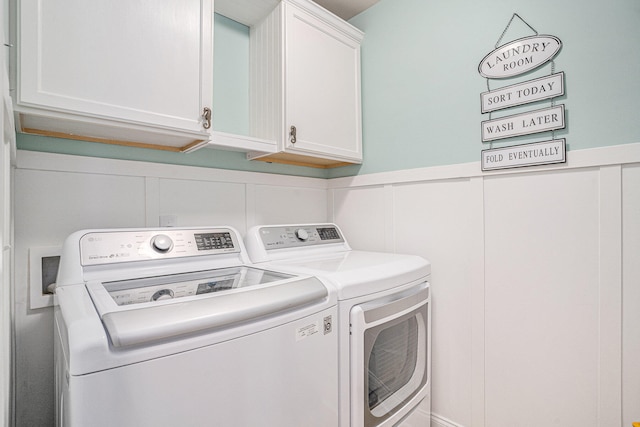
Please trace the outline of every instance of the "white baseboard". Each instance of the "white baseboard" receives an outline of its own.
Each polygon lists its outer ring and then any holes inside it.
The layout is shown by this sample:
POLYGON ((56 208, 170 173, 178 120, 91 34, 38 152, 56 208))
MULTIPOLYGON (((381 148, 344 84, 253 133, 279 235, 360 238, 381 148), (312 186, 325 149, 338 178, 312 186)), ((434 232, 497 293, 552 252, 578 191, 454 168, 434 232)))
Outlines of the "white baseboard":
POLYGON ((464 427, 463 425, 455 423, 452 421, 441 416, 437 414, 432 413, 431 416, 431 427, 464 427))
POLYGON ((430 427, 430 415, 428 411, 418 406, 413 412, 398 425, 400 427, 430 427))

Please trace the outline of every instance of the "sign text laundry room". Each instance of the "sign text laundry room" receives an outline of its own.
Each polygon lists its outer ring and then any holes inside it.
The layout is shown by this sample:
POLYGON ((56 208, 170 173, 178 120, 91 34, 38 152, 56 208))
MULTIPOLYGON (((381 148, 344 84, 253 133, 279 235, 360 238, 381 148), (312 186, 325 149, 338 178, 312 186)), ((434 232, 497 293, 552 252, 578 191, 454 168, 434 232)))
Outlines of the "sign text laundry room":
POLYGON ((506 44, 489 53, 479 64, 479 72, 483 77, 499 79, 516 76, 535 69, 551 60, 559 51, 562 45, 561 41, 556 36, 545 35, 539 36, 535 36, 522 38, 506 44))

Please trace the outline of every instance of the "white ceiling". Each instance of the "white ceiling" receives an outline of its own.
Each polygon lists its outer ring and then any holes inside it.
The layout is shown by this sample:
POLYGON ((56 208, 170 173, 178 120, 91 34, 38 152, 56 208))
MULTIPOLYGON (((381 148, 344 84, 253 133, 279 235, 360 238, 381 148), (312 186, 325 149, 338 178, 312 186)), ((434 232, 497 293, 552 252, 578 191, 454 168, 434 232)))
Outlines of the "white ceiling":
POLYGON ((347 20, 363 11, 378 2, 380 0, 313 0, 317 3, 341 18, 347 20))
MULTIPOLYGON (((250 26, 257 23, 278 5, 279 0, 215 0, 215 12, 245 25, 250 26)), ((375 4, 380 0, 313 0, 326 9, 345 20, 349 19, 375 4)))

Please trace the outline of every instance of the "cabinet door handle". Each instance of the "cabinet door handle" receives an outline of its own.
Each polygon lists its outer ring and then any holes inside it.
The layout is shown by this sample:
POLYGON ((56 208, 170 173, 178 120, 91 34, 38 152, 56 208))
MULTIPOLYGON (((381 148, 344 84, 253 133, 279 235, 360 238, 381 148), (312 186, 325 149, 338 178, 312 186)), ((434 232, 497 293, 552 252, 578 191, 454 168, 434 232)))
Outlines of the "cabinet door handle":
POLYGON ((211 120, 212 112, 210 108, 206 107, 205 107, 203 111, 202 117, 204 122, 203 121, 203 125, 204 129, 209 129, 211 126, 211 120))
POLYGON ((297 130, 295 126, 291 126, 290 131, 290 141, 293 145, 294 144, 297 142, 297 136, 296 138, 297 130))

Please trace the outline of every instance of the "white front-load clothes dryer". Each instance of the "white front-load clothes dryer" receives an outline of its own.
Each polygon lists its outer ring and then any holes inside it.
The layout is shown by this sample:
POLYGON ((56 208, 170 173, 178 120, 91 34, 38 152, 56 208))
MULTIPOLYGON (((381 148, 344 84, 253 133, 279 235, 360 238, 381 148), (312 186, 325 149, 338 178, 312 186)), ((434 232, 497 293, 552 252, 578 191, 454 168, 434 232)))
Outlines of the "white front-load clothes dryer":
POLYGON ((338 425, 338 363, 337 334, 331 324, 337 316, 336 293, 311 275, 277 272, 251 266, 237 231, 229 227, 199 228, 87 230, 71 234, 64 243, 55 293, 56 426, 73 427, 299 427, 304 426, 329 427, 338 425))
POLYGON ((431 402, 431 334, 430 263, 419 256, 352 250, 339 227, 334 224, 304 224, 300 225, 268 225, 253 227, 246 235, 245 242, 251 261, 259 265, 292 273, 315 275, 335 290, 338 296, 338 318, 340 386, 340 427, 381 427, 400 426, 409 427, 429 425, 431 402))

